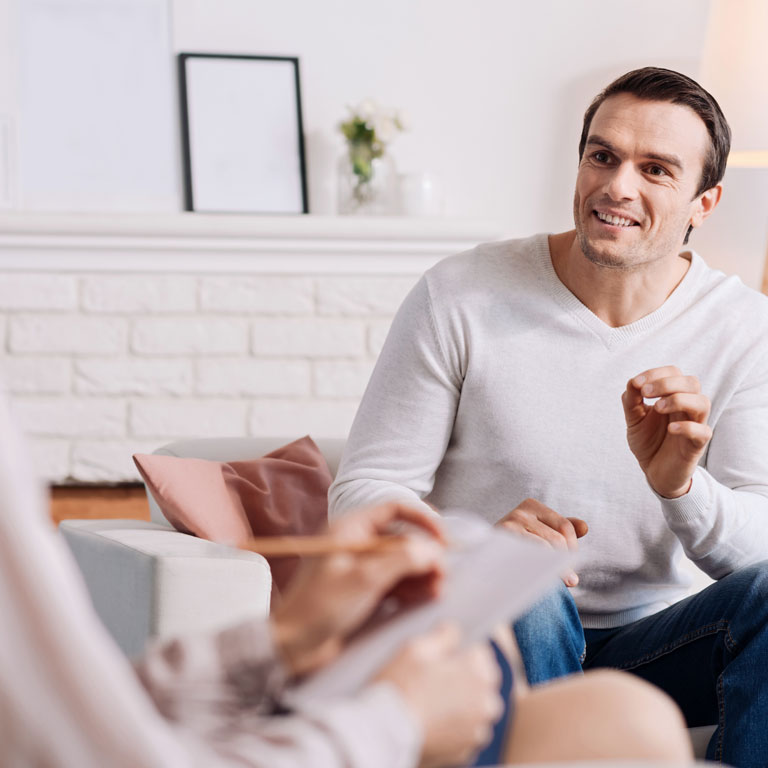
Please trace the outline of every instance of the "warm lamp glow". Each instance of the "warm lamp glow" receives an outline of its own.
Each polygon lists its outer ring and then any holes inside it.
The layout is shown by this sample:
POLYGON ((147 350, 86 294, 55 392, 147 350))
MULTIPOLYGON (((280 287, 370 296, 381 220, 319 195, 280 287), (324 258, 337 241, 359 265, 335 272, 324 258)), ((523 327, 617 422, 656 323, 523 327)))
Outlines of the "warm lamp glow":
POLYGON ((740 167, 745 168, 768 167, 768 149, 761 151, 733 151, 729 154, 728 161, 728 167, 740 167))
POLYGON ((718 101, 731 127, 733 135, 733 151, 738 152, 768 151, 768 53, 766 49, 766 34, 768 30, 768 3, 764 0, 712 0, 702 59, 699 81, 718 101))
MULTIPOLYGON (((768 167, 768 48, 766 44, 766 33, 768 29, 768 0, 711 0, 710 12, 699 81, 717 99, 732 129, 732 149, 728 162, 728 167, 768 167)), ((768 256, 767 252, 761 290, 768 295, 768 256)))

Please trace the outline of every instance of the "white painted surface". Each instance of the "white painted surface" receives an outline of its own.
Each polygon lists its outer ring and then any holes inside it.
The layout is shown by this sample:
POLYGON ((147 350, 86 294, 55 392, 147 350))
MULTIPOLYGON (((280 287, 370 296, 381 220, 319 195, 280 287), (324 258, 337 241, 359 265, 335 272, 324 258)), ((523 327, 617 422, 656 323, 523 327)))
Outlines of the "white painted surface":
POLYGON ((17 191, 16 168, 16 148, 14 119, 9 115, 0 115, 0 210, 14 208, 17 191))
POLYGON ((15 0, 18 79, 19 119, 19 162, 21 207, 40 210, 179 210, 177 96, 170 44, 169 11, 166 0, 15 0))

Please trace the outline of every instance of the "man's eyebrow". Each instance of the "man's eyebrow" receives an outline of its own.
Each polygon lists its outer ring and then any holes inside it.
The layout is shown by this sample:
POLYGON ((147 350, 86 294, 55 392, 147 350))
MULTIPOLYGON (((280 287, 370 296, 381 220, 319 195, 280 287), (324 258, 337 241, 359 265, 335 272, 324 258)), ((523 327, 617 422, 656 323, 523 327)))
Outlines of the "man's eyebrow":
MULTIPOLYGON (((645 157, 674 167, 681 171, 685 170, 684 169, 682 161, 678 156, 660 153, 645 153, 645 157)), ((609 141, 597 135, 590 135, 587 140, 586 145, 598 145, 603 147, 614 153, 619 154, 618 149, 609 141)))

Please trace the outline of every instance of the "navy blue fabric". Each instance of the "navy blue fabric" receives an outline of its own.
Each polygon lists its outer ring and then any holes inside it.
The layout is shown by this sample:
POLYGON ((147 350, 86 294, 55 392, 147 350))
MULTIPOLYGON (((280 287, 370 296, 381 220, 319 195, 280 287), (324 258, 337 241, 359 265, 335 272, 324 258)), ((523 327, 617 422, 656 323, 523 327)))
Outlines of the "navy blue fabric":
POLYGON ((513 682, 513 676, 511 668, 505 655, 493 641, 491 645, 494 651, 502 676, 502 680, 500 688, 501 695, 504 702, 504 712, 495 725, 492 740, 477 756, 472 766, 485 766, 498 765, 502 763, 507 731, 513 714, 513 702, 512 698, 513 682))

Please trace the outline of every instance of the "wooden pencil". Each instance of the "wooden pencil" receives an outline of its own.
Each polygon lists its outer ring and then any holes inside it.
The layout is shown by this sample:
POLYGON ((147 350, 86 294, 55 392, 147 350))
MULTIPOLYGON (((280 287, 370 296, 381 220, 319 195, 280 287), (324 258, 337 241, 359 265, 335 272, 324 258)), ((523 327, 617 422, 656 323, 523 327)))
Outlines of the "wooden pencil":
POLYGON ((301 556, 320 556, 335 553, 360 553, 371 552, 385 548, 401 540, 402 536, 378 536, 363 540, 345 541, 326 535, 314 536, 278 536, 250 538, 236 544, 239 548, 253 551, 268 557, 301 556))

